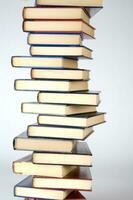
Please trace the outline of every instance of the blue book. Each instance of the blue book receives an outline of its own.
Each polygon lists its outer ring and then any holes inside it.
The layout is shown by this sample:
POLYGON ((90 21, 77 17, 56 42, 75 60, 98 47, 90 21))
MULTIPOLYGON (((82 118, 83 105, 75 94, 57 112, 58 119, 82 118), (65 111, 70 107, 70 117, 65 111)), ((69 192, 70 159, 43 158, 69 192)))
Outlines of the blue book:
POLYGON ((82 44, 82 39, 83 39, 81 34, 73 34, 69 33, 71 34, 65 33, 66 34, 60 33, 36 33, 32 32, 34 33, 29 33, 28 36, 27 42, 29 45, 33 45, 54 46, 54 45, 57 46, 81 46, 82 44))

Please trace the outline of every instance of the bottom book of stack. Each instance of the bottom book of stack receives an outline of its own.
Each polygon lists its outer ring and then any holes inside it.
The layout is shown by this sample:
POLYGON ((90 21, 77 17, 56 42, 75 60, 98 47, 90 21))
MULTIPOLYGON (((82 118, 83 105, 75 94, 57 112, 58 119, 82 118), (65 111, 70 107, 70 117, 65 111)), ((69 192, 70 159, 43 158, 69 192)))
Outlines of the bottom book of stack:
MULTIPOLYGON (((84 199, 85 200, 86 199, 81 193, 77 191, 74 191, 65 199, 70 200, 80 200, 84 199)), ((25 200, 47 200, 43 198, 44 199, 40 198, 42 199, 38 198, 25 198, 25 200)))

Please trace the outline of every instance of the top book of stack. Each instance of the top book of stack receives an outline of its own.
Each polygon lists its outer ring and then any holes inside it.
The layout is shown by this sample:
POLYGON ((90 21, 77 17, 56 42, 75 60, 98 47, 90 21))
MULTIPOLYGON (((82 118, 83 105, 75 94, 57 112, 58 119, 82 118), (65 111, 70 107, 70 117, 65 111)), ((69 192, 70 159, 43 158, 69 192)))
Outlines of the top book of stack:
POLYGON ((94 16, 95 14, 103 8, 103 0, 73 0, 75 1, 69 0, 36 0, 36 5, 39 6, 60 6, 60 7, 64 6, 68 7, 66 6, 71 7, 84 7, 88 13, 90 17, 94 16))

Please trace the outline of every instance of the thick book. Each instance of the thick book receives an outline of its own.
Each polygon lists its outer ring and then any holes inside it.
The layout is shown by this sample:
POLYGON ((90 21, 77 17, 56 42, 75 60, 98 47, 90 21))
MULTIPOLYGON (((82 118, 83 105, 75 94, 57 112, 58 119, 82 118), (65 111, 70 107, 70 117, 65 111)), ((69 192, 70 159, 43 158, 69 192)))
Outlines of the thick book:
POLYGON ((86 92, 75 92, 67 93, 51 92, 39 92, 38 95, 37 100, 38 98, 38 102, 43 103, 54 103, 65 104, 82 105, 91 105, 98 106, 100 102, 100 92, 84 91, 86 92))
POLYGON ((67 189, 74 190, 87 191, 91 191, 92 189, 92 179, 90 169, 86 167, 80 167, 75 170, 71 172, 66 176, 63 178, 46 177, 34 176, 33 179, 33 187, 37 188, 41 188, 58 189, 67 189))
POLYGON ((38 57, 22 56, 13 56, 11 62, 13 67, 26 68, 41 68, 50 69, 48 68, 55 69, 59 69, 57 68, 61 69, 63 68, 70 69, 74 69, 78 67, 78 61, 74 59, 69 59, 61 57, 38 57))
MULTIPOLYGON (((74 191, 66 198, 64 199, 71 200, 78 200, 87 199, 78 191, 74 191)), ((30 198, 25 198, 25 200, 47 200, 45 199, 31 198, 30 198)))
POLYGON ((34 137, 51 138, 56 138, 67 139, 84 140, 93 133, 93 129, 92 127, 86 128, 69 127, 61 126, 44 125, 32 124, 34 125, 29 125, 27 129, 27 133, 29 137, 34 137))
POLYGON ((53 199, 58 199, 62 200, 66 198, 72 191, 73 190, 65 190, 61 189, 59 190, 47 189, 33 188, 32 185, 32 177, 30 176, 28 177, 14 187, 14 195, 17 197, 27 197, 36 198, 53 199))
POLYGON ((61 46, 63 47, 59 46, 42 46, 32 45, 30 49, 30 52, 32 56, 59 56, 75 58, 80 57, 87 58, 91 59, 92 57, 92 50, 83 46, 76 46, 78 47, 72 46, 61 46))
POLYGON ((82 38, 80 34, 65 34, 49 33, 29 33, 28 35, 28 39, 27 41, 29 45, 51 45, 49 46, 56 45, 61 46, 65 45, 70 46, 82 46, 82 38))
POLYGON ((56 19, 66 20, 70 19, 70 20, 74 19, 78 20, 80 19, 87 23, 89 23, 89 17, 86 13, 84 9, 80 8, 71 8, 73 7, 68 8, 62 7, 64 8, 58 7, 25 7, 23 11, 23 18, 27 20, 35 20, 39 19, 41 20, 46 19, 53 20, 51 19, 58 20, 56 19))
POLYGON ((19 80, 15 80, 14 86, 16 90, 25 91, 54 91, 65 92, 80 91, 84 91, 88 90, 88 81, 81 81, 63 80, 42 80, 24 79, 17 79, 19 80))
POLYGON ((73 69, 53 69, 55 70, 51 69, 32 69, 31 72, 31 78, 34 79, 49 79, 53 80, 51 79, 60 80, 88 80, 90 79, 90 75, 89 70, 77 69, 71 70, 73 69))
POLYGON ((30 102, 24 102, 26 103, 22 103, 21 110, 24 113, 38 114, 53 115, 61 115, 66 116, 75 114, 79 114, 92 112, 96 112, 96 106, 84 106, 86 105, 82 106, 75 105, 59 104, 49 104, 30 102))
POLYGON ((71 153, 62 153, 44 152, 34 152, 33 155, 33 163, 42 164, 58 165, 79 166, 92 166, 92 154, 86 142, 77 142, 76 146, 75 147, 71 153))
POLYGON ((25 20, 23 24, 23 28, 24 32, 38 32, 47 33, 51 32, 52 33, 78 33, 85 37, 95 38, 95 28, 90 25, 91 24, 86 23, 82 20, 25 20))
POLYGON ((72 140, 54 139, 31 138, 27 137, 27 133, 25 132, 14 138, 13 145, 15 150, 33 151, 39 151, 44 152, 42 151, 49 152, 65 152, 69 153, 72 152, 72 151, 76 145, 76 142, 72 140))
POLYGON ((77 127, 88 127, 95 126, 97 125, 105 122, 105 113, 92 112, 94 113, 89 113, 73 115, 69 116, 57 116, 43 115, 39 115, 38 118, 38 123, 41 125, 53 125, 60 126, 77 127))
POLYGON ((72 166, 55 165, 46 165, 34 164, 32 161, 32 155, 30 155, 18 160, 17 160, 13 162, 13 169, 14 173, 19 174, 27 175, 42 176, 55 177, 62 178, 67 175, 72 171, 76 169, 78 167, 72 166))

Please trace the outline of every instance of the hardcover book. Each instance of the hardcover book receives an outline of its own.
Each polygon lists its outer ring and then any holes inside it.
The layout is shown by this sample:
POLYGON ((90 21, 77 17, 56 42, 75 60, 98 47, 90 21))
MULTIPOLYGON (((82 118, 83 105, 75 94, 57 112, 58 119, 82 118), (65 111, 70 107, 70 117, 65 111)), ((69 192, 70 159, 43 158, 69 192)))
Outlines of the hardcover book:
POLYGON ((71 172, 66 176, 63 178, 58 178, 46 177, 42 177, 34 176, 33 179, 33 187, 38 188, 43 188, 60 189, 68 189, 75 190, 86 191, 90 191, 92 188, 92 179, 91 174, 89 168, 85 167, 81 167, 71 172))
POLYGON ((34 152, 33 155, 33 163, 42 164, 60 165, 83 166, 92 166, 92 154, 87 144, 88 143, 82 142, 77 142, 76 146, 75 147, 71 153, 58 153, 38 152, 34 152))
POLYGON ((96 112, 96 106, 84 106, 86 105, 82 106, 75 105, 59 104, 46 104, 31 102, 32 103, 28 102, 29 103, 24 102, 26 103, 22 103, 21 109, 23 113, 41 114, 50 115, 58 115, 67 116, 75 114, 89 113, 96 112))
POLYGON ((47 189, 33 188, 32 185, 32 177, 30 176, 28 177, 14 187, 14 193, 16 197, 27 197, 36 198, 53 199, 58 199, 62 200, 66 198, 72 191, 73 190, 57 190, 47 189))
MULTIPOLYGON (((66 199, 69 200, 78 200, 87 199, 78 191, 74 191, 69 195, 68 196, 66 199)), ((25 200, 47 200, 45 199, 31 198, 30 198, 25 198, 25 200)))
POLYGON ((14 144, 14 149, 17 150, 34 151, 39 151, 44 152, 42 151, 51 152, 66 152, 71 153, 74 148, 76 144, 76 142, 72 140, 63 140, 55 139, 57 140, 49 139, 35 138, 31 138, 27 137, 27 133, 25 132, 19 135, 20 136, 15 137, 13 144, 14 144))
POLYGON ((88 113, 82 114, 72 115, 65 117, 67 116, 57 116, 43 115, 39 115, 38 118, 38 123, 41 125, 53 125, 60 126, 77 127, 88 127, 95 126, 97 125, 105 122, 105 113, 102 113, 94 112, 92 113, 88 113))
POLYGON ((72 46, 43 46, 32 45, 30 49, 30 52, 32 56, 58 56, 69 57, 73 58, 78 57, 87 58, 91 59, 92 57, 92 50, 83 46, 72 47, 72 46))
POLYGON ((71 8, 63 7, 65 8, 55 7, 25 7, 23 11, 23 18, 27 20, 30 19, 30 20, 34 20, 41 19, 41 20, 45 19, 51 19, 58 20, 56 19, 66 20, 70 19, 71 20, 82 20, 87 23, 89 23, 89 17, 85 11, 84 9, 80 8, 75 8, 69 7, 71 8), (69 12, 69 16, 68 14, 69 12))
POLYGON ((84 35, 84 37, 94 38, 95 36, 95 28, 81 20, 47 20, 25 20, 23 24, 23 30, 26 32, 35 32, 50 33, 48 32, 55 33, 77 33, 83 35, 84 35))
POLYGON ((68 69, 71 68, 69 69, 74 69, 78 67, 78 63, 77 60, 71 59, 60 57, 35 57, 31 56, 33 57, 27 56, 13 56, 11 62, 13 67, 24 68, 46 68, 46 69, 50 68, 55 69, 57 68, 62 69, 66 69, 64 68, 68 69))
POLYGON ((45 79, 64 80, 88 80, 90 79, 90 75, 89 70, 84 70, 76 69, 72 70, 71 68, 71 70, 67 69, 53 69, 55 70, 51 69, 32 69, 31 72, 31 78, 34 79, 43 79, 47 80, 45 79))
POLYGON ((89 16, 92 17, 103 8, 103 0, 73 0, 75 1, 67 0, 49 0, 51 1, 47 0, 36 0, 36 4, 39 6, 52 6, 52 7, 56 6, 63 7, 63 6, 68 7, 84 7, 89 16))
POLYGON ((36 0, 36 4, 39 5, 41 5, 48 6, 46 5, 51 6, 72 6, 87 7, 93 7, 102 6, 103 1, 101 0, 73 0, 75 1, 67 0, 36 0))
POLYGON ((43 125, 33 124, 28 126, 27 133, 29 137, 34 137, 51 138, 56 138, 67 139, 84 140, 93 133, 93 129, 92 127, 86 128, 69 127, 57 126, 43 125))
POLYGON ((62 178, 68 174, 72 171, 76 169, 78 167, 72 166, 55 165, 48 165, 42 164, 44 165, 38 164, 34 164, 32 161, 32 155, 30 155, 18 160, 17 160, 13 162, 13 172, 17 174, 30 175, 42 176, 55 177, 62 178))
POLYGON ((72 33, 74 34, 65 33, 67 34, 55 33, 29 33, 28 36, 28 44, 31 45, 43 45, 47 46, 45 45, 53 46, 51 45, 64 46, 62 45, 71 46, 82 46, 82 36, 80 34, 72 33))
POLYGON ((80 81, 62 80, 36 80, 30 79, 24 80, 20 79, 15 81, 14 86, 16 90, 25 91, 56 91, 63 92, 80 91, 84 91, 88 90, 88 82, 86 81, 80 81))
POLYGON ((85 105, 89 105, 98 106, 100 102, 100 96, 99 92, 96 92, 87 91, 83 92, 74 92, 68 93, 52 92, 39 92, 38 97, 38 99, 37 97, 39 103, 57 103, 62 104, 85 105), (76 98, 76 102, 75 100, 76 98))

